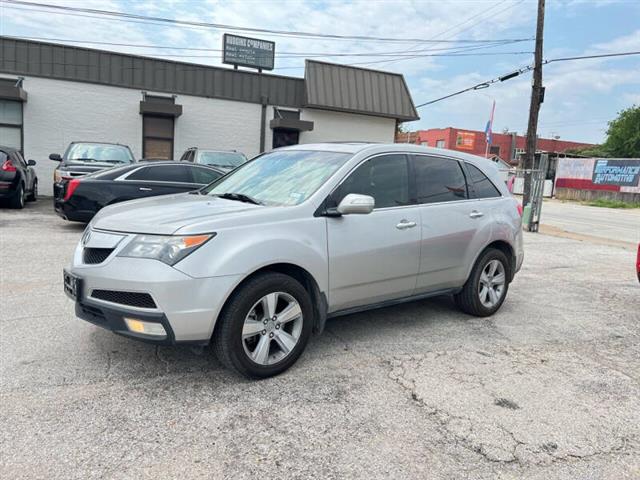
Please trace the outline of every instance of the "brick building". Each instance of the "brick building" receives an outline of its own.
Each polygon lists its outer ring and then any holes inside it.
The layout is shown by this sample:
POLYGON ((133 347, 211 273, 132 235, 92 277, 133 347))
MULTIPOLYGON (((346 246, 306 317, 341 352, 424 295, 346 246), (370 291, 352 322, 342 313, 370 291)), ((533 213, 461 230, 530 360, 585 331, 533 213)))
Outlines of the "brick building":
MULTIPOLYGON (((460 151, 477 155, 484 156, 486 151, 486 136, 484 131, 470 130, 449 127, 441 129, 432 129, 406 133, 399 133, 396 137, 396 143, 411 143, 460 151)), ((518 163, 518 155, 525 152, 526 137, 512 133, 503 134, 494 132, 492 144, 489 152, 490 156, 497 156, 513 165, 518 163)), ((539 151, 558 154, 566 152, 567 150, 592 145, 585 143, 568 141, 557 139, 538 138, 537 147, 539 151)))

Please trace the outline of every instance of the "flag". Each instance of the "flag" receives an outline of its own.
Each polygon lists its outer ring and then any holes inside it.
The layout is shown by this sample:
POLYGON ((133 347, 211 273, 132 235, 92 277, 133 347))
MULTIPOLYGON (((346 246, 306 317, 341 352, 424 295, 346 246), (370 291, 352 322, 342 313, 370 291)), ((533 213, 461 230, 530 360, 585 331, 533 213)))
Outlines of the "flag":
POLYGON ((495 105, 495 101, 494 99, 491 112, 490 117, 486 125, 485 132, 487 145, 491 145, 492 143, 492 126, 494 117, 495 105))

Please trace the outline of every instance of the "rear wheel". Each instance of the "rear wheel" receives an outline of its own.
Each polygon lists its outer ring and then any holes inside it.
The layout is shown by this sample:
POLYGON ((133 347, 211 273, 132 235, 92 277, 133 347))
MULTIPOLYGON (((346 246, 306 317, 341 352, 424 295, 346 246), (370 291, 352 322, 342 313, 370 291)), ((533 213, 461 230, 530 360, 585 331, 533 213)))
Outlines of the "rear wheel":
POLYGON ((20 183, 16 192, 13 197, 9 200, 9 204, 11 208, 18 209, 24 208, 25 203, 24 184, 20 183))
POLYGON ((273 272, 268 272, 252 278, 243 285, 232 295, 220 316, 213 337, 213 345, 216 355, 222 364, 250 378, 265 378, 282 373, 294 364, 305 348, 311 334, 313 313, 309 295, 300 283, 287 275, 273 272))
POLYGON ((507 257, 502 251, 492 248, 485 251, 478 259, 462 291, 455 296, 456 303, 461 310, 471 315, 483 317, 492 315, 500 308, 506 297, 509 285, 510 267, 507 257))

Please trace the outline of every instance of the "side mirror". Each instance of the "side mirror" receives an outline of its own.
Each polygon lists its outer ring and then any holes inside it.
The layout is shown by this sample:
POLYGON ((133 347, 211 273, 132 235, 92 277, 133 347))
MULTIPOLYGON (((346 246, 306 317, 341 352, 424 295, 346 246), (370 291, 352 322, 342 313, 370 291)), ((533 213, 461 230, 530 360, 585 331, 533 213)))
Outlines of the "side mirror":
POLYGON ((341 215, 354 214, 368 214, 372 212, 375 205, 375 201, 373 197, 367 195, 355 194, 347 194, 340 203, 336 209, 341 215))
POLYGON ((31 159, 29 161, 28 159, 27 165, 30 166, 34 166, 36 165, 36 161, 31 159))
POLYGON ((62 157, 58 154, 57 153, 53 153, 49 155, 49 159, 55 161, 61 162, 62 161, 62 157))

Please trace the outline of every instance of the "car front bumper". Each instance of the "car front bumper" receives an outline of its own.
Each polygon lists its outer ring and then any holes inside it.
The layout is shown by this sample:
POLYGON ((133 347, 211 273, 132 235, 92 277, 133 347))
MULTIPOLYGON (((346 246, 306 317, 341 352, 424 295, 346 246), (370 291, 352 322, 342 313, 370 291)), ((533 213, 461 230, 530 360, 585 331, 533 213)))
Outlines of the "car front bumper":
POLYGON ((66 270, 80 280, 76 304, 76 315, 80 318, 119 334, 140 340, 163 344, 189 343, 194 344, 207 344, 210 340, 217 318, 226 299, 241 279, 240 275, 200 278, 191 277, 157 260, 117 257, 115 251, 100 265, 84 265, 77 261, 78 255, 74 258, 74 265, 66 270), (131 331, 127 326, 125 318, 154 323, 161 323, 167 335, 147 335, 131 331), (153 299, 154 309, 127 304, 127 293, 147 294, 153 299), (96 291, 111 292, 113 297, 108 301, 97 297, 96 291))

